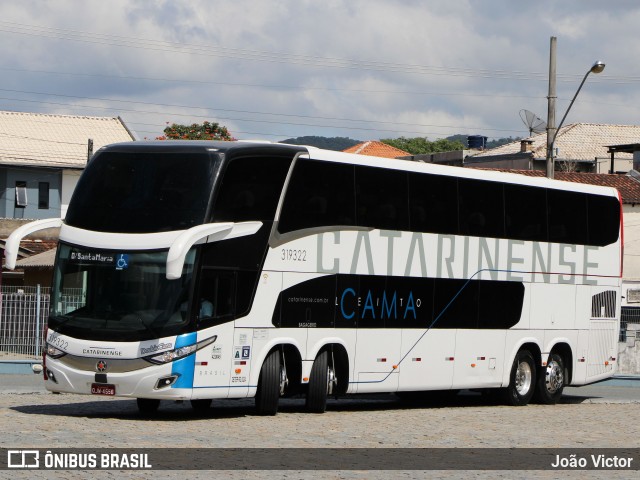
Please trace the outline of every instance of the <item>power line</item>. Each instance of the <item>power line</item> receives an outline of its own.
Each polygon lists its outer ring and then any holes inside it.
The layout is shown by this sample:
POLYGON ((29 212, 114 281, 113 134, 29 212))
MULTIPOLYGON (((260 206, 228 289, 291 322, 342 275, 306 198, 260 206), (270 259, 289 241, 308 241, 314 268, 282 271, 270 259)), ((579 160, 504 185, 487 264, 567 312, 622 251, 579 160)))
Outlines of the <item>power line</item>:
MULTIPOLYGON (((489 69, 476 69, 387 62, 382 61, 327 57, 290 53, 243 49, 207 44, 191 44, 172 42, 135 37, 130 37, 34 25, 6 22, 0 22, 0 32, 79 42, 175 53, 276 63, 283 63, 315 67, 366 70, 412 74, 460 77, 490 78, 547 81, 547 72, 530 72, 489 69)), ((562 78, 575 79, 580 75, 558 75, 562 78)))
MULTIPOLYGON (((297 126, 307 126, 317 128, 338 128, 348 130, 389 132, 424 135, 428 132, 408 130, 374 128, 338 125, 334 124, 332 125, 308 123, 276 121, 272 120, 228 117, 215 115, 215 121, 221 120, 247 122, 297 126)), ((96 105, 81 105, 75 104, 73 108, 86 108, 108 110, 141 114, 162 115, 168 115, 181 117, 194 118, 211 119, 213 115, 190 114, 170 112, 151 111, 121 108, 108 107, 96 105)), ((423 126, 441 128, 478 130, 504 132, 520 132, 520 130, 506 129, 497 129, 481 127, 431 125, 407 124, 408 125, 423 126)), ((0 100, 4 100, 40 104, 69 106, 68 104, 59 102, 41 101, 1 97, 0 100)), ((363 120, 359 120, 364 123, 370 123, 373 121, 363 120)), ((395 124, 392 122, 382 122, 380 123, 395 124)))
POLYGON ((474 97, 511 98, 517 98, 540 99, 547 98, 543 95, 534 96, 532 95, 510 95, 500 94, 500 95, 485 93, 434 92, 397 90, 352 88, 322 87, 318 87, 299 85, 274 85, 253 83, 224 82, 208 80, 180 79, 173 79, 154 77, 148 77, 124 75, 113 75, 105 73, 95 73, 61 72, 42 70, 23 69, 4 67, 0 67, 0 70, 7 71, 13 71, 29 73, 37 73, 54 75, 75 76, 95 78, 112 78, 116 79, 163 82, 175 84, 178 83, 204 85, 216 85, 232 87, 245 87, 271 89, 317 91, 329 91, 348 92, 370 94, 387 94, 429 96, 474 97))
MULTIPOLYGON (((296 114, 266 112, 232 109, 227 109, 215 107, 206 107, 186 105, 158 103, 116 99, 112 98, 89 97, 43 92, 24 91, 7 89, 0 88, 1 91, 34 95, 49 96, 87 100, 108 101, 129 104, 136 104, 161 107, 195 109, 209 111, 217 111, 235 113, 240 113, 297 118, 313 119, 376 124, 396 125, 425 127, 460 128, 456 126, 426 124, 421 124, 410 122, 382 121, 374 120, 331 117, 316 116, 296 114)), ((488 129, 484 130, 499 131, 510 131, 512 130, 488 129)), ((482 127, 464 127, 477 129, 482 127)))

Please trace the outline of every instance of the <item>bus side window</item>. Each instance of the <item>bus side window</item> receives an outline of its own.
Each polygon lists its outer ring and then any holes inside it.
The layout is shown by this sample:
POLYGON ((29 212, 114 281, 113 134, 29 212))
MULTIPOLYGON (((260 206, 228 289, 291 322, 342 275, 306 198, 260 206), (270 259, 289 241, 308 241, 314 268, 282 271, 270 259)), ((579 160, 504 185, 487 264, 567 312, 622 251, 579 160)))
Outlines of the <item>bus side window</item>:
POLYGON ((356 194, 357 220, 358 226, 370 227, 388 230, 409 230, 407 183, 407 172, 372 167, 356 166, 355 176, 356 182, 356 194))
POLYGON ((309 228, 329 226, 347 226, 355 224, 354 173, 354 166, 309 160, 298 160, 288 186, 280 216, 278 230, 283 233, 309 228))
POLYGON ((609 197, 597 195, 588 196, 589 244, 596 246, 604 246, 616 242, 619 236, 620 226, 620 205, 619 200, 614 197, 609 197))
POLYGON ((506 237, 512 239, 518 240, 541 241, 547 242, 547 196, 544 188, 505 184, 505 219, 506 237))
POLYGON ((587 195, 584 193, 547 189, 548 207, 549 242, 573 244, 588 244, 587 195))
POLYGON ((410 227, 412 231, 430 233, 453 234, 458 234, 458 212, 457 179, 453 177, 415 173, 409 173, 410 227))
POLYGON ((238 318, 248 313, 255 290, 259 272, 255 271, 214 269, 204 267, 200 276, 198 294, 194 298, 195 311, 201 328, 213 326, 238 318))
POLYGON ((472 179, 459 179, 459 200, 460 234, 465 235, 498 238, 504 238, 504 223, 505 217, 504 210, 503 183, 484 181, 472 179))
POLYGON ((281 192, 292 159, 288 157, 249 157, 245 158, 235 158, 229 164, 225 172, 215 204, 213 222, 220 222, 231 221, 235 222, 248 221, 273 221, 281 192))
POLYGON ((206 322, 207 326, 215 325, 229 320, 233 318, 235 313, 235 299, 236 289, 235 272, 231 271, 208 269, 202 270, 199 286, 200 286, 198 294, 194 298, 194 309, 198 317, 200 322, 206 322))

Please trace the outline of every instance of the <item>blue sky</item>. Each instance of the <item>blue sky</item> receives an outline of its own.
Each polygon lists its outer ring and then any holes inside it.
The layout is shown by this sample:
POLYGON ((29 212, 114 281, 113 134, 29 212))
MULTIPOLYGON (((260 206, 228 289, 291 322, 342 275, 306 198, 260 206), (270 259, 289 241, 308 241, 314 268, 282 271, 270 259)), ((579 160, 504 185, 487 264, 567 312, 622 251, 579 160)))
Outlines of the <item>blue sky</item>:
POLYGON ((486 135, 491 138, 528 135, 519 114, 525 108, 546 119, 550 36, 557 36, 558 121, 584 75, 596 59, 608 64, 603 74, 590 76, 566 121, 638 125, 640 119, 640 2, 625 0, 600 1, 582 0, 515 2, 508 0, 402 0, 273 0, 269 2, 254 0, 217 1, 113 0, 106 2, 79 0, 23 0, 19 2, 0 1, 0 110, 99 116, 121 116, 140 138, 155 138, 168 123, 215 121, 227 126, 236 138, 277 140, 304 135, 341 136, 363 140, 424 136, 432 140, 457 133, 486 135))

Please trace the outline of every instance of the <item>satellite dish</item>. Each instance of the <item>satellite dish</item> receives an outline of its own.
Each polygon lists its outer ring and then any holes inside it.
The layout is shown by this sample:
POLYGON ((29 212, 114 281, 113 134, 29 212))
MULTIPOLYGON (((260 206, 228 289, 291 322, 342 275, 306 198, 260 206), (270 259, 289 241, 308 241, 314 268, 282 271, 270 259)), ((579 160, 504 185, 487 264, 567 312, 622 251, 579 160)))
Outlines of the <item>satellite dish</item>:
POLYGON ((528 127, 530 136, 534 133, 542 133, 546 131, 547 125, 545 121, 532 112, 524 109, 519 112, 521 118, 527 127, 528 127))

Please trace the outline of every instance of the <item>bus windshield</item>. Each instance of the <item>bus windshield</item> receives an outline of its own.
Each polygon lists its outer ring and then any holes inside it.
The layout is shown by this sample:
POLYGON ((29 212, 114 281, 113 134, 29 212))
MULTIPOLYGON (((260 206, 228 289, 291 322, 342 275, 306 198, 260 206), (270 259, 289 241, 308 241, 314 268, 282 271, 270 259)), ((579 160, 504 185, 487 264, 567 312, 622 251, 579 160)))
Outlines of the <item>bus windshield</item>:
POLYGON ((66 225, 93 231, 126 233, 153 233, 177 230, 184 230, 203 223, 207 212, 214 179, 216 156, 198 152, 100 152, 87 166, 74 192, 65 220, 66 225))
POLYGON ((194 248, 187 254, 182 277, 178 280, 167 280, 165 276, 167 250, 147 252, 125 252, 101 251, 68 245, 60 243, 53 283, 49 328, 59 333, 82 339, 121 341, 141 341, 175 335, 190 330, 187 308, 192 284, 195 255, 194 248))

